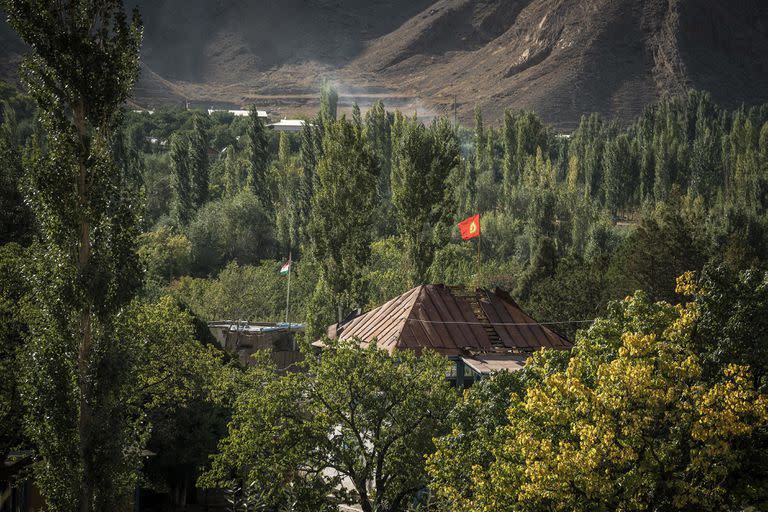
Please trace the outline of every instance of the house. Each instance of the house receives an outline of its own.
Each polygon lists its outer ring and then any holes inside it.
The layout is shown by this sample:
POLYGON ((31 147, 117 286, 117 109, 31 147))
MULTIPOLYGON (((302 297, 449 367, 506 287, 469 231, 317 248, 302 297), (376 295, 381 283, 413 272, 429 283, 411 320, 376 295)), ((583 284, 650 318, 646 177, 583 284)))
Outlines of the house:
MULTIPOLYGON (((399 350, 413 350, 418 353, 425 349, 431 349, 446 356, 455 363, 448 378, 461 388, 495 371, 514 371, 521 368, 529 355, 543 348, 570 350, 574 344, 545 325, 537 322, 520 308, 506 292, 498 289, 491 291, 482 288, 473 290, 436 284, 418 286, 366 313, 352 316, 328 328, 327 335, 333 339, 359 339, 363 347, 375 341, 378 347, 392 353, 399 350)), ((323 344, 319 341, 314 343, 315 347, 322 348, 323 344)))
POLYGON ((277 368, 285 371, 304 359, 298 348, 295 337, 304 330, 304 325, 297 323, 255 323, 228 321, 208 322, 209 329, 220 345, 224 350, 236 355, 243 366, 253 364, 252 354, 259 350, 268 349, 277 368))
MULTIPOLYGON (((216 112, 226 112, 232 114, 236 117, 248 117, 250 114, 250 110, 240 109, 217 109, 209 108, 207 112, 210 115, 216 112)), ((261 119, 268 119, 268 112, 261 110, 257 110, 257 117, 261 119)))
POLYGON ((276 123, 267 124, 266 126, 271 128, 278 132, 297 132, 302 130, 303 126, 307 123, 305 120, 297 119, 283 119, 276 123))

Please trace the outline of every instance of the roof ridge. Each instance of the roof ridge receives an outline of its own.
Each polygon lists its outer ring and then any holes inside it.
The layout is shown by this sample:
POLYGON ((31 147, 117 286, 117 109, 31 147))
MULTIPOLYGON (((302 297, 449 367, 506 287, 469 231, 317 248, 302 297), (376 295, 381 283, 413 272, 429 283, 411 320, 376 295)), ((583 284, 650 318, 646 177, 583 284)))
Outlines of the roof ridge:
POLYGON ((409 304, 407 310, 407 314, 401 316, 398 320, 399 327, 397 340, 395 347, 400 348, 404 348, 407 346, 403 341, 403 332, 408 325, 408 322, 413 319, 418 305, 420 311, 422 302, 420 299, 426 292, 428 284, 420 284, 405 293, 414 292, 409 304))

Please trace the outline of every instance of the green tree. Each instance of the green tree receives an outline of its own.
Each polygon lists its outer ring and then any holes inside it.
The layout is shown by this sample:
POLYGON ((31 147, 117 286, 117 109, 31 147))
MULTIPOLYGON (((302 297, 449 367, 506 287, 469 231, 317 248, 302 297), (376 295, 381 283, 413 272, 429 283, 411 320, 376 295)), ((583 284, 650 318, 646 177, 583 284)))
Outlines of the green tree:
POLYGON ((251 170, 251 164, 237 152, 234 146, 227 146, 225 152, 223 164, 223 173, 224 189, 227 195, 235 195, 250 183, 251 170))
POLYGON ((302 247, 306 242, 307 236, 307 226, 309 222, 312 202, 316 180, 316 171, 318 155, 317 147, 319 143, 316 141, 320 136, 318 127, 307 121, 302 127, 299 154, 299 164, 301 168, 301 181, 296 196, 298 214, 299 232, 299 236, 302 241, 302 247))
POLYGON ((768 120, 763 125, 760 131, 758 148, 760 156, 760 160, 762 167, 762 175, 765 176, 768 172, 768 120))
POLYGON ((21 243, 29 242, 34 229, 34 221, 31 210, 24 202, 21 185, 22 173, 22 156, 18 146, 18 127, 15 113, 8 103, 3 102, 3 122, 0 128, 0 167, 3 171, 0 175, 0 244, 13 241, 21 243))
POLYGON ((526 304, 535 318, 544 321, 558 322, 562 321, 567 323, 551 326, 571 340, 578 329, 585 327, 586 323, 577 321, 594 318, 605 305, 603 294, 606 287, 605 281, 604 260, 599 258, 592 262, 586 262, 577 257, 559 259, 553 275, 538 280, 534 285, 526 304))
POLYGON ((9 459, 10 452, 27 444, 23 430, 23 406, 20 394, 19 384, 21 380, 20 363, 26 329, 21 310, 27 290, 24 278, 24 262, 28 252, 16 243, 0 244, 0 372, 3 376, 0 386, 0 458, 6 462, 0 469, 0 479, 6 481, 14 481, 14 476, 29 463, 30 459, 14 462, 9 459))
POLYGON ((173 214, 174 204, 174 191, 172 169, 172 163, 168 152, 153 154, 143 154, 143 171, 141 192, 144 198, 144 226, 152 226, 160 219, 164 217, 170 218, 173 214))
POLYGON ((251 371, 252 385, 238 397, 228 436, 220 445, 220 453, 214 456, 212 469, 202 481, 209 485, 236 485, 232 478, 246 482, 253 507, 284 509, 293 501, 296 510, 326 510, 340 503, 358 503, 365 512, 392 512, 406 510, 427 483, 423 458, 433 450, 432 437, 443 430, 446 416, 455 402, 455 395, 445 379, 447 360, 429 351, 418 357, 409 350, 392 357, 374 345, 361 349, 355 341, 337 342, 328 340, 321 358, 308 357, 308 372, 278 377, 262 367, 251 371), (352 492, 344 491, 342 481, 351 482, 352 492))
POLYGON ((320 105, 319 119, 323 125, 331 123, 337 119, 338 94, 336 90, 329 81, 325 81, 322 86, 321 90, 320 105))
POLYGON ((234 391, 240 380, 240 370, 229 363, 210 333, 206 324, 193 316, 170 297, 166 296, 153 303, 133 304, 126 317, 129 330, 137 340, 143 356, 139 366, 141 378, 138 397, 142 402, 146 422, 152 427, 146 442, 148 450, 157 454, 145 460, 143 470, 146 484, 157 490, 168 492, 174 505, 184 506, 187 495, 191 495, 196 478, 226 431, 226 425, 234 391))
POLYGON ((705 268, 697 287, 693 290, 695 299, 700 311, 700 317, 694 337, 696 351, 701 355, 705 375, 716 381, 720 369, 730 364, 745 365, 750 367, 755 386, 764 392, 768 391, 768 317, 768 273, 755 269, 736 271, 724 265, 705 268))
POLYGON ((302 231, 303 199, 303 187, 307 181, 304 175, 304 169, 296 165, 294 159, 290 153, 290 142, 287 132, 280 132, 278 157, 274 167, 277 186, 276 194, 275 223, 277 238, 285 254, 291 251, 296 255, 301 244, 302 231))
POLYGON ((459 220, 478 212, 477 205, 477 177, 471 160, 460 158, 459 165, 448 177, 449 187, 453 189, 456 202, 456 213, 459 220))
MULTIPOLYGON (((286 277, 277 273, 283 261, 263 260, 258 266, 246 265, 241 266, 232 261, 214 278, 205 279, 184 277, 175 282, 171 288, 172 294, 185 304, 197 315, 206 320, 237 319, 252 321, 283 321, 285 317, 286 277)), ((291 271, 291 310, 299 312, 303 309, 316 286, 317 278, 317 266, 305 259, 291 271)))
POLYGON ((192 218, 194 209, 192 184, 190 176, 189 142, 184 134, 174 134, 171 140, 171 148, 170 155, 172 166, 173 209, 174 217, 181 226, 186 226, 192 218))
POLYGON ((540 351, 531 355, 524 369, 514 372, 500 371, 480 380, 467 390, 448 416, 450 432, 435 439, 436 451, 427 458, 427 470, 430 476, 430 487, 438 504, 438 510, 464 511, 471 510, 473 497, 478 493, 471 475, 479 470, 486 471, 494 461, 494 448, 499 436, 498 431, 509 426, 508 410, 510 406, 524 394, 527 387, 541 383, 545 377, 566 368, 571 353, 564 351, 540 351))
POLYGON ((392 122, 381 101, 377 101, 366 113, 365 117, 364 134, 365 140, 378 164, 379 171, 378 190, 380 215, 377 225, 378 235, 386 235, 391 234, 395 231, 394 221, 392 217, 391 194, 390 182, 392 165, 392 147, 391 136, 392 122))
POLYGON ((199 113, 193 117, 193 128, 189 138, 188 162, 189 168, 191 196, 191 202, 195 209, 203 205, 208 200, 209 184, 209 162, 208 158, 209 140, 206 121, 199 113))
POLYGON ((703 104, 697 109, 695 130, 696 134, 691 146, 690 169, 690 189, 695 193, 711 199, 716 195, 716 191, 722 184, 720 145, 719 141, 722 136, 712 118, 713 114, 708 112, 703 104))
POLYGON ((119 171, 112 157, 113 138, 120 120, 120 112, 137 77, 142 24, 136 11, 129 22, 119 0, 95 2, 73 1, 66 5, 45 0, 8 0, 3 3, 11 25, 32 51, 22 62, 21 75, 38 106, 39 119, 46 136, 46 149, 32 153, 25 162, 31 190, 30 201, 40 223, 40 246, 33 264, 29 329, 23 398, 27 410, 26 431, 35 445, 40 460, 35 465, 36 480, 52 510, 113 510, 126 502, 135 483, 137 432, 133 412, 119 401, 132 379, 130 364, 116 364, 125 351, 114 337, 119 312, 130 300, 141 281, 135 249, 137 219, 126 177, 119 171))
POLYGON ((268 176, 268 172, 270 160, 269 142, 264 124, 258 116, 254 105, 249 112, 245 133, 247 155, 250 168, 248 176, 248 181, 249 185, 260 201, 265 208, 270 208, 272 201, 268 176))
POLYGON ((351 121, 357 133, 358 137, 362 137, 363 133, 363 121, 359 105, 356 102, 353 104, 352 117, 351 121))
POLYGON ((323 141, 323 153, 317 165, 317 184, 312 200, 312 210, 308 229, 310 240, 310 253, 321 265, 323 278, 336 296, 339 304, 339 321, 345 307, 365 304, 364 282, 365 268, 370 256, 370 247, 376 198, 377 168, 372 156, 362 140, 356 136, 354 127, 344 119, 326 125, 323 141))
POLYGON ((706 261, 706 241, 700 227, 683 217, 680 211, 670 203, 654 215, 642 218, 636 229, 622 241, 613 255, 607 269, 608 297, 615 299, 639 289, 645 290, 652 298, 673 302, 680 299, 675 293, 674 282, 675 277, 690 269, 701 269, 706 261))
POLYGON ((406 122, 403 126, 403 132, 396 148, 397 159, 392 172, 392 201, 395 208, 399 232, 404 237, 409 261, 412 284, 424 283, 436 247, 446 244, 449 233, 448 225, 455 210, 455 204, 452 192, 447 185, 447 179, 453 169, 459 165, 459 148, 457 135, 446 119, 441 119, 433 122, 429 128, 415 121, 406 122))
POLYGON ((483 124, 482 110, 479 105, 475 107, 474 114, 474 119, 475 123, 474 130, 474 166, 475 172, 479 175, 487 171, 489 163, 486 157, 486 147, 488 139, 483 124))
MULTIPOLYGON (((768 419, 768 396, 755 390, 748 367, 729 364, 720 370, 720 378, 712 383, 703 380, 700 359, 692 350, 691 338, 698 319, 698 308, 691 303, 675 307, 664 302, 654 303, 640 292, 610 307, 609 314, 580 335, 566 369, 549 374, 513 396, 508 412, 509 424, 498 429, 491 442, 491 463, 473 467, 468 490, 454 487, 450 478, 436 491, 446 498, 459 498, 453 510, 473 511, 604 510, 742 510, 761 507, 768 492, 763 473, 750 464, 755 457, 764 457, 753 443, 764 437, 768 419)), ((437 462, 452 459, 450 442, 437 442, 449 452, 432 457, 437 462)), ((444 469, 438 464, 435 475, 444 469)))
POLYGON ((137 427, 143 430, 142 444, 136 445, 140 449, 146 446, 157 455, 144 462, 143 475, 153 487, 172 491, 172 498, 176 504, 184 504, 184 495, 194 481, 197 472, 225 432, 226 412, 239 382, 239 370, 227 363, 224 354, 213 340, 204 337, 212 338, 207 328, 169 296, 163 296, 157 302, 145 303, 134 301, 125 311, 118 333, 123 344, 131 347, 134 365, 134 384, 132 389, 122 397, 124 406, 138 414, 137 427))
POLYGON ((250 189, 246 188, 235 195, 209 202, 198 211, 187 230, 187 235, 192 245, 192 270, 195 275, 205 275, 216 272, 233 259, 241 264, 257 263, 262 258, 271 257, 274 253, 275 246, 273 228, 269 215, 256 196, 250 189))
POLYGON ((505 197, 509 197, 514 186, 520 182, 520 178, 519 173, 522 167, 517 160, 517 122, 521 115, 520 113, 514 114, 508 109, 504 113, 504 117, 502 134, 503 144, 503 190, 505 197))
POLYGON ((167 227, 162 226, 156 230, 141 234, 139 238, 138 254, 147 272, 147 278, 162 283, 170 282, 174 277, 178 277, 187 273, 190 261, 192 247, 190 242, 184 234, 177 234, 167 227))
POLYGON ((622 134, 606 143, 603 155, 603 188, 605 195, 605 205, 612 214, 616 215, 618 211, 626 206, 637 180, 638 170, 630 141, 627 135, 622 134))

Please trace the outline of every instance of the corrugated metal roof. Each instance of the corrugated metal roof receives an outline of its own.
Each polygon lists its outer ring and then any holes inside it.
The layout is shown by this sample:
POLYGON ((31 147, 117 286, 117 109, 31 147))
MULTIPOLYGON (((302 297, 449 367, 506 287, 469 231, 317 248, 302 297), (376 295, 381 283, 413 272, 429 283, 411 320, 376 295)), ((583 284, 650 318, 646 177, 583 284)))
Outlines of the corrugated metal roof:
POLYGON ((379 346, 391 352, 401 349, 421 350, 425 348, 431 348, 442 354, 452 356, 495 353, 533 352, 541 348, 571 349, 572 343, 544 325, 538 323, 523 311, 508 294, 497 289, 493 293, 483 288, 470 291, 455 287, 451 288, 443 285, 421 285, 382 305, 343 324, 330 326, 327 335, 344 339, 358 338, 366 344, 376 340, 379 346))

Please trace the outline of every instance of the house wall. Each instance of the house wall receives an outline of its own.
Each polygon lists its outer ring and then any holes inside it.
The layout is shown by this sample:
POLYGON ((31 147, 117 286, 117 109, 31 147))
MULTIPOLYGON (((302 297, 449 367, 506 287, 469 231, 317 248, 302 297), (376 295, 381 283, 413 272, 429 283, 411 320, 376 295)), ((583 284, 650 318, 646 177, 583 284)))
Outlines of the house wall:
POLYGON ((272 359, 278 369, 286 369, 303 360, 303 354, 299 351, 295 341, 295 332, 281 331, 275 331, 259 333, 248 333, 232 331, 228 331, 225 336, 224 349, 232 353, 236 353, 241 364, 245 366, 254 364, 251 356, 258 350, 270 350, 272 359))

